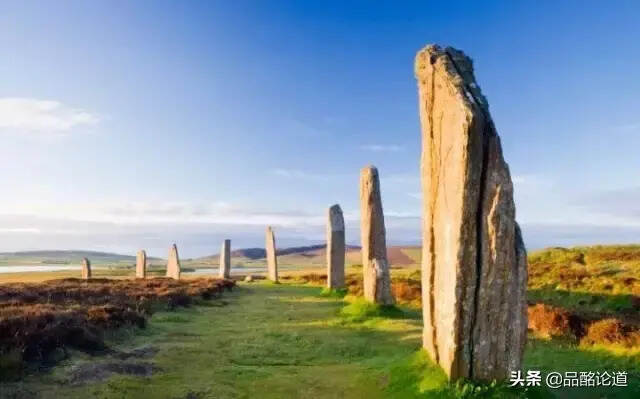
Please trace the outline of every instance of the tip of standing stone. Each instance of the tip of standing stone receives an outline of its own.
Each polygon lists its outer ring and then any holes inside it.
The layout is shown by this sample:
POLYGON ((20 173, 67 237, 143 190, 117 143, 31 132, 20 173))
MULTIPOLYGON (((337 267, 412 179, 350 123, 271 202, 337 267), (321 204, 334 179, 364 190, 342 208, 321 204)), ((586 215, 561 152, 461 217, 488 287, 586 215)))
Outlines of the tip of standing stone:
POLYGON ((424 84, 435 73, 443 73, 447 75, 447 80, 455 87, 459 90, 460 94, 464 97, 464 101, 472 105, 478 106, 486 113, 488 113, 488 103, 479 86, 476 81, 473 64, 473 60, 462 51, 452 47, 443 47, 433 44, 426 46, 417 53, 414 68, 416 79, 424 84))
POLYGON ((427 65, 433 64, 439 56, 443 54, 443 52, 440 46, 435 44, 429 44, 417 52, 415 60, 415 75, 419 78, 427 69, 427 65))
POLYGON ((427 68, 427 65, 433 65, 442 57, 446 57, 445 60, 452 61, 458 70, 462 75, 466 75, 466 73, 473 73, 473 60, 462 51, 450 46, 444 47, 434 44, 429 44, 417 52, 415 63, 415 73, 418 78, 427 68))
POLYGON ((363 167, 361 171, 363 173, 373 173, 377 174, 377 168, 373 165, 368 165, 364 167, 363 167))

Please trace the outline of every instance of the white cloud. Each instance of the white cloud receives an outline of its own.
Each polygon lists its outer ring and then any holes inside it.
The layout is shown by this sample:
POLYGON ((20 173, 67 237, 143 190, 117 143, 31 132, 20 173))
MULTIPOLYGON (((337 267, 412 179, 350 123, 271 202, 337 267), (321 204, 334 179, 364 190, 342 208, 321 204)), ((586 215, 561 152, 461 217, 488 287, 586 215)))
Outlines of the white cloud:
POLYGON ((285 178, 292 179, 301 179, 318 180, 325 181, 336 178, 342 178, 346 175, 339 175, 321 174, 313 173, 295 169, 290 169, 278 168, 270 171, 273 175, 285 178))
POLYGON ((385 186, 388 184, 397 185, 408 185, 413 186, 418 185, 417 187, 419 188, 420 181, 420 177, 418 174, 408 173, 399 173, 397 174, 393 174, 387 175, 381 174, 380 178, 385 186))
POLYGON ((309 124, 296 119, 285 119, 282 124, 280 128, 281 131, 286 132, 295 137, 313 137, 326 136, 326 132, 313 126, 309 124))
POLYGON ((583 207, 586 212, 591 212, 602 217, 611 222, 621 226, 640 226, 640 186, 631 186, 615 189, 608 189, 594 190, 574 200, 574 204, 583 207))
POLYGON ((369 144, 367 145, 362 145, 360 148, 364 150, 375 152, 398 152, 404 150, 404 147, 399 145, 392 145, 394 144, 389 145, 373 144, 369 144))
POLYGON ((89 126, 97 124, 101 119, 96 114, 80 109, 68 106, 57 101, 28 98, 7 97, 0 99, 0 130, 14 134, 35 133, 54 133, 59 135, 67 133, 74 128, 81 126, 89 126))
POLYGON ((627 123, 629 124, 625 124, 618 126, 618 129, 622 131, 632 131, 640 129, 640 123, 627 123))
POLYGON ((195 225, 210 223, 230 225, 264 225, 271 224, 280 226, 311 225, 323 225, 325 216, 322 210, 315 213, 297 209, 277 210, 229 204, 221 201, 201 202, 179 201, 139 201, 113 200, 111 201, 60 203, 48 202, 30 202, 24 201, 12 203, 1 201, 0 205, 4 216, 12 215, 16 217, 21 216, 14 223, 24 221, 24 217, 43 218, 66 221, 118 224, 123 225, 158 224, 191 224, 195 225))
POLYGON ((24 227, 6 228, 2 227, 4 228, 0 228, 0 234, 3 233, 13 233, 34 234, 40 234, 41 230, 37 228, 28 227, 28 228, 24 227))
POLYGON ((291 178, 306 178, 311 176, 310 174, 299 170, 285 169, 279 168, 271 171, 274 175, 282 177, 291 178))
POLYGON ((542 175, 538 174, 523 174, 519 175, 513 175, 512 178, 513 184, 519 188, 524 189, 534 189, 539 190, 545 188, 549 188, 553 183, 552 179, 542 175))
POLYGON ((421 215, 414 212, 398 211, 391 210, 389 211, 385 211, 384 214, 385 218, 392 217, 392 218, 407 219, 411 219, 413 218, 418 219, 422 216, 421 215))

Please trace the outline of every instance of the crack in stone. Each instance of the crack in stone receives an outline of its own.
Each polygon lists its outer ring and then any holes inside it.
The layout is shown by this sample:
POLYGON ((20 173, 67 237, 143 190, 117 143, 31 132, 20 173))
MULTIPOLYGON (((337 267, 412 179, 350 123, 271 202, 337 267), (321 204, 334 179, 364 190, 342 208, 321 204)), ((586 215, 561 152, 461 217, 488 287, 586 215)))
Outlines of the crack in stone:
POLYGON ((483 132, 482 143, 482 168, 481 172, 479 196, 478 207, 476 211, 476 282, 474 289, 473 311, 471 317, 469 336, 470 359, 469 364, 469 378, 474 378, 474 356, 475 344, 474 333, 477 319, 479 295, 480 291, 482 272, 483 249, 482 245, 483 217, 482 211, 486 186, 486 177, 488 157, 488 136, 485 129, 490 125, 487 124, 483 132))
POLYGON ((482 231, 483 221, 482 214, 483 202, 486 188, 488 155, 488 138, 492 136, 492 124, 481 104, 471 90, 466 87, 464 76, 455 61, 453 56, 445 49, 445 53, 462 82, 462 89, 472 97, 483 115, 484 129, 482 133, 482 166, 479 185, 478 205, 476 211, 476 262, 475 266, 476 270, 475 282, 471 318, 469 332, 469 366, 468 377, 473 380, 474 372, 474 353, 475 347, 474 336, 474 332, 477 320, 478 305, 481 282, 483 250, 482 243, 482 231))
POLYGON ((435 314, 435 282, 436 262, 434 218, 438 191, 438 180, 435 175, 434 170, 434 151, 435 145, 434 138, 433 113, 435 98, 435 68, 433 64, 435 60, 431 59, 432 66, 431 77, 431 89, 429 102, 427 105, 429 109, 428 112, 431 146, 430 145, 431 169, 430 173, 432 179, 436 179, 435 184, 431 181, 431 187, 435 187, 435 192, 431 193, 430 204, 431 211, 430 230, 431 264, 429 289, 430 311, 430 318, 432 330, 432 343, 434 351, 436 364, 439 362, 439 353, 437 341, 437 336, 435 314))
POLYGON ((507 165, 503 158, 499 137, 489 111, 487 102, 475 80, 472 60, 462 52, 450 47, 444 48, 430 44, 418 53, 415 66, 419 86, 423 147, 421 168, 424 198, 424 249, 423 254, 424 346, 451 379, 489 380, 506 378, 509 371, 520 368, 526 330, 526 304, 525 300, 526 260, 515 217, 512 184, 507 165), (515 249, 509 243, 514 238, 515 249))

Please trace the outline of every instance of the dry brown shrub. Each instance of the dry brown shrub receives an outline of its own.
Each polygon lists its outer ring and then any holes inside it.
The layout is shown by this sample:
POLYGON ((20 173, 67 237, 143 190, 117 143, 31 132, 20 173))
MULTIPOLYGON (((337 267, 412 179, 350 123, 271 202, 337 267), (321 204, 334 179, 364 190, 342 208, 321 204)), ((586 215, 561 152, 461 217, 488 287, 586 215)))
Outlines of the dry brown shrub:
POLYGON ((571 267, 571 266, 564 269, 558 273, 559 279, 564 282, 568 281, 579 282, 591 276, 589 272, 585 268, 581 267, 571 267))
MULTIPOLYGON (((406 277, 394 277, 392 280, 392 293, 397 303, 411 305, 416 307, 420 307, 422 298, 421 293, 421 283, 419 280, 406 277)), ((363 281, 361 275, 351 274, 345 277, 345 281, 349 294, 357 296, 363 296, 363 281)))
POLYGON ((326 283, 327 279, 327 274, 311 273, 304 275, 303 278, 306 283, 322 283, 322 284, 326 283))
POLYGON ((284 275, 278 278, 281 280, 286 281, 292 281, 298 283, 305 284, 309 283, 314 284, 326 284, 327 278, 327 274, 315 273, 310 273, 304 274, 284 275))
POLYGON ((165 278, 126 280, 94 279, 90 280, 70 279, 53 280, 40 283, 16 283, 0 285, 0 356, 18 349, 24 360, 44 360, 50 352, 57 348, 73 347, 89 351, 102 350, 105 346, 102 340, 103 331, 129 325, 145 327, 145 316, 151 313, 155 305, 164 305, 170 308, 190 305, 195 297, 208 299, 235 285, 234 281, 214 279, 174 280, 165 278))
POLYGON ((581 339, 581 344, 591 345, 596 344, 618 344, 627 347, 632 347, 640 345, 640 330, 635 326, 626 324, 615 318, 609 318, 594 322, 587 327, 586 335, 581 339))
POLYGON ((528 307, 528 328, 544 336, 549 337, 560 336, 575 337, 580 338, 584 333, 584 320, 580 317, 564 309, 539 303, 528 307))
POLYGON ((407 279, 408 280, 392 279, 392 293, 394 297, 398 303, 421 303, 421 285, 420 281, 411 280, 407 279))
POLYGON ((345 281, 346 287, 350 295, 360 296, 364 295, 362 279, 361 275, 350 274, 350 275, 345 276, 345 281))

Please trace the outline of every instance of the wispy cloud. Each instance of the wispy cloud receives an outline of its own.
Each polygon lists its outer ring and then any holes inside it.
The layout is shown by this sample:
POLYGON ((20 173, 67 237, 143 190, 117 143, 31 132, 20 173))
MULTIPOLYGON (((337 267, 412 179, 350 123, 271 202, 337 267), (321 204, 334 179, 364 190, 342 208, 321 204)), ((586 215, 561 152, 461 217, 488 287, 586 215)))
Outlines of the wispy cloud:
POLYGON ((111 201, 61 203, 41 202, 2 203, 3 215, 14 215, 17 219, 13 220, 14 225, 25 221, 24 217, 43 218, 81 222, 104 223, 127 225, 152 224, 198 224, 213 223, 231 225, 263 225, 270 224, 283 226, 304 225, 323 225, 325 214, 321 211, 314 213, 299 209, 290 209, 280 210, 261 207, 246 206, 239 204, 231 204, 221 201, 200 202, 184 201, 140 201, 115 200, 111 201))
POLYGON ((312 176, 312 175, 306 172, 300 170, 288 169, 278 168, 273 170, 270 172, 274 175, 287 178, 308 178, 312 176))
POLYGON ((404 150, 404 147, 399 145, 389 144, 391 145, 373 144, 369 144, 365 145, 361 145, 363 146, 359 147, 363 150, 375 152, 398 152, 404 150))
POLYGON ((633 225, 640 226, 640 186, 631 186, 622 188, 607 190, 595 190, 576 199, 574 203, 585 208, 586 210, 601 215, 609 216, 609 220, 614 221, 619 225, 633 225))
POLYGON ((552 179, 542 175, 538 174, 514 174, 512 178, 513 183, 520 188, 524 187, 531 188, 540 189, 544 187, 549 187, 552 183, 552 179))
POLYGON ((618 129, 622 131, 631 131, 640 130, 640 122, 635 122, 637 123, 631 123, 623 124, 618 126, 618 129))
POLYGON ((0 99, 0 130, 13 134, 45 133, 63 135, 75 128, 81 126, 89 126, 97 124, 101 119, 98 115, 79 108, 74 108, 57 101, 29 98, 7 97, 0 99))
POLYGON ((281 131, 286 132, 295 137, 313 137, 326 136, 326 132, 319 128, 310 124, 297 119, 286 119, 282 122, 282 126, 280 127, 281 131))
POLYGON ((289 179, 299 179, 316 180, 325 181, 336 178, 342 178, 346 176, 337 174, 336 175, 315 173, 296 169, 277 168, 270 171, 271 174, 277 176, 289 179))
POLYGON ((381 178, 383 189, 384 190, 394 187, 399 189, 402 188, 407 192, 417 192, 420 188, 420 177, 418 174, 408 173, 398 173, 394 174, 388 174, 390 175, 381 174, 381 178))
POLYGON ((27 227, 17 227, 11 228, 2 227, 4 228, 0 228, 0 233, 11 233, 32 234, 38 234, 42 231, 41 230, 37 228, 27 227))

